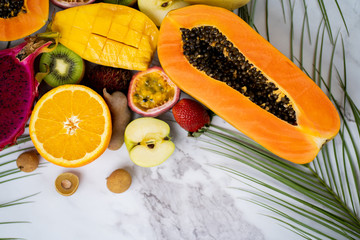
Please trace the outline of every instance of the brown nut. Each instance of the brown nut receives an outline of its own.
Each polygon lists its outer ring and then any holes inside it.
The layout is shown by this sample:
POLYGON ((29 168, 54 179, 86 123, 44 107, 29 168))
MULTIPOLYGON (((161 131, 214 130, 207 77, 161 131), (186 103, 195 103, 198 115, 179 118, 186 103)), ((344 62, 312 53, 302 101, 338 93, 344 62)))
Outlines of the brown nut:
POLYGON ((79 184, 79 179, 76 174, 71 173, 67 172, 61 174, 56 178, 55 183, 56 190, 61 194, 65 196, 69 196, 73 194, 77 189, 79 184))
POLYGON ((39 163, 40 156, 36 150, 29 150, 31 151, 24 152, 18 156, 17 160, 16 161, 17 166, 21 171, 26 172, 31 172, 35 170, 38 167, 39 163))
POLYGON ((124 192, 130 187, 132 180, 131 176, 126 170, 122 169, 118 169, 111 173, 111 174, 107 179, 107 186, 110 191, 114 193, 120 193, 124 192))

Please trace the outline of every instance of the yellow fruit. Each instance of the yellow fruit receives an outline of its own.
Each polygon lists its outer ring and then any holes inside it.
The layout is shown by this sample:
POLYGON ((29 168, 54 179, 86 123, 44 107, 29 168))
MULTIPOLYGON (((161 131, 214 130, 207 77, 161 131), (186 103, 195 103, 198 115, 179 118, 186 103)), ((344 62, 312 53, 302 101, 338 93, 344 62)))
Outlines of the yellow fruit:
POLYGON ((250 0, 184 0, 184 2, 191 4, 201 4, 213 6, 221 7, 225 8, 229 10, 234 10, 243 6, 247 4, 250 0))
POLYGON ((109 143, 112 129, 110 112, 105 102, 102 97, 90 88, 80 85, 63 85, 49 91, 37 102, 31 116, 29 128, 30 136, 36 148, 42 157, 51 162, 60 166, 67 167, 79 167, 91 162, 100 156, 106 149, 109 143))
POLYGON ((94 63, 114 67, 142 71, 147 69, 152 59, 157 44, 158 34, 158 30, 155 24, 143 13, 135 9, 121 5, 99 3, 80 6, 67 9, 56 13, 51 26, 51 30, 61 34, 60 42, 75 52, 83 58, 94 63))

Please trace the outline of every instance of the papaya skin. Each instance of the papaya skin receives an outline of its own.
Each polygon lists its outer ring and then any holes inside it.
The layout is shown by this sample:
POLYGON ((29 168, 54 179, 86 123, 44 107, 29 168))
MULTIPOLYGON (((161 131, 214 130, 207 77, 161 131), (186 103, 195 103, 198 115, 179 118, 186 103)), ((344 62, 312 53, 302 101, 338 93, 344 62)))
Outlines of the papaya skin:
POLYGON ((158 54, 161 65, 173 82, 185 92, 199 101, 240 131, 254 140, 273 153, 289 161, 300 164, 311 162, 316 156, 324 143, 333 138, 340 129, 340 118, 335 108, 323 91, 293 63, 256 32, 239 17, 226 9, 202 5, 195 5, 170 12, 161 24, 158 46, 158 54), (293 104, 297 118, 297 125, 292 125, 280 119, 258 106, 243 95, 225 84, 208 76, 203 72, 198 70, 191 65, 183 54, 180 28, 190 28, 206 25, 215 27, 258 69, 271 81, 276 82, 277 86, 284 91, 293 104))

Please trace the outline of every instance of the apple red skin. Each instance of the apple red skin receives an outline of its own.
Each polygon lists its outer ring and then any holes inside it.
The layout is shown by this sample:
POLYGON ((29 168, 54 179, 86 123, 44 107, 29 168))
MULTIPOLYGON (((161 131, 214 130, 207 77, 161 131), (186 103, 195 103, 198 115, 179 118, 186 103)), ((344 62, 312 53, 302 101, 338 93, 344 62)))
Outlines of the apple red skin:
POLYGON ((210 117, 207 111, 204 106, 203 106, 198 102, 191 99, 182 99, 172 108, 172 112, 177 123, 184 129, 189 132, 196 132, 200 129, 206 125, 210 124, 210 117))
POLYGON ((55 5, 64 9, 78 6, 90 4, 95 2, 97 0, 90 0, 87 2, 86 3, 82 2, 83 3, 77 2, 68 2, 61 0, 51 0, 51 2, 55 5))
POLYGON ((181 90, 174 84, 166 74, 161 67, 154 66, 144 71, 136 73, 132 78, 132 79, 129 86, 128 95, 128 104, 131 110, 145 117, 156 117, 168 111, 176 104, 179 99, 181 90), (155 71, 159 71, 162 75, 162 76, 166 78, 171 85, 173 85, 175 91, 173 99, 165 104, 154 109, 150 112, 146 112, 140 109, 134 104, 132 96, 135 89, 136 81, 140 76, 145 75, 149 73, 155 71))

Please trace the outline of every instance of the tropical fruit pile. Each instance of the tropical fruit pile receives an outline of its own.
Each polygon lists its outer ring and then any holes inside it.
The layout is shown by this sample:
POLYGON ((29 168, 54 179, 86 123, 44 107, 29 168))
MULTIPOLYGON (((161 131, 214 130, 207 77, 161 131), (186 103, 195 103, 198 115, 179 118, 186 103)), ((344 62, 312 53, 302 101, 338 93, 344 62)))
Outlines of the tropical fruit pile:
MULTIPOLYGON (((236 15, 229 11, 244 5, 249 1, 204 1, 200 0, 178 1, 121 0, 98 3, 91 1, 51 1, 64 9, 54 15, 45 32, 27 40, 16 48, 0 51, 0 71, 4 73, 0 77, 0 106, 2 114, 0 118, 0 149, 16 142, 30 116, 30 136, 37 150, 44 159, 64 167, 78 167, 89 163, 99 157, 106 149, 117 150, 125 144, 130 158, 135 164, 146 167, 159 165, 172 155, 175 149, 169 125, 156 117, 171 110, 177 123, 193 136, 211 124, 210 110, 275 154, 287 160, 297 163, 307 163, 313 160, 323 145, 337 134, 340 126, 339 116, 332 104, 320 88, 289 60, 259 35, 236 15), (53 88, 40 98, 37 98, 38 80, 53 88), (193 98, 179 100, 182 90, 193 98), (156 55, 161 63, 156 66, 151 66, 156 55), (40 54, 39 64, 34 67, 34 58, 40 54), (190 5, 195 3, 202 3, 207 5, 190 5)), ((29 1, 23 0, 10 8, 1 4, 0 29, 0 41, 17 40, 39 29, 48 17, 48 0, 29 1), (40 7, 32 8, 32 3, 37 3, 40 7)), ((126 191, 132 179, 122 170, 109 177, 109 189, 114 192, 126 191), (125 179, 126 186, 112 186, 113 179, 125 179)))

